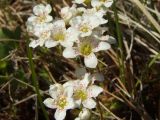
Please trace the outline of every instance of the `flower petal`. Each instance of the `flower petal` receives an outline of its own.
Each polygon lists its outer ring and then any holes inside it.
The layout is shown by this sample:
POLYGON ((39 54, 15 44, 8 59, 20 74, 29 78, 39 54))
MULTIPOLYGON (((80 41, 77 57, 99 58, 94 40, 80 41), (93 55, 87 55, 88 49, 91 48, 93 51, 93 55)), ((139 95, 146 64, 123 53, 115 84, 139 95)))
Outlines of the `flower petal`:
POLYGON ((53 19, 53 17, 49 15, 47 15, 46 18, 46 22, 51 22, 53 19))
POLYGON ((82 21, 82 17, 78 16, 73 18, 72 18, 69 23, 72 27, 77 27, 79 23, 80 24, 82 21))
POLYGON ((32 22, 27 21, 26 24, 27 30, 29 33, 33 33, 34 31, 34 27, 35 27, 32 22))
POLYGON ((82 37, 90 36, 92 34, 92 30, 87 31, 89 32, 81 32, 80 35, 82 37))
POLYGON ((42 46, 44 45, 45 41, 44 39, 39 39, 39 45, 42 46))
POLYGON ((56 28, 65 28, 65 24, 64 20, 56 20, 55 22, 54 20, 53 27, 56 28))
POLYGON ((98 7, 102 5, 102 3, 98 0, 92 0, 91 3, 92 7, 98 7))
POLYGON ((83 76, 85 77, 80 81, 81 86, 82 84, 84 89, 85 88, 86 89, 91 79, 89 78, 91 77, 89 73, 87 73, 83 76))
POLYGON ((66 115, 66 110, 59 110, 57 109, 54 115, 55 119, 58 120, 64 120, 64 119, 66 115))
POLYGON ((72 97, 73 93, 73 87, 69 86, 67 87, 65 87, 64 92, 65 96, 70 97, 72 97))
POLYGON ((79 32, 77 31, 78 30, 72 27, 69 27, 67 30, 67 40, 69 41, 73 41, 74 43, 77 39, 78 41, 79 32))
POLYGON ((49 92, 50 96, 55 99, 57 99, 59 95, 61 95, 63 92, 63 86, 62 85, 57 83, 58 84, 50 85, 49 92))
POLYGON ((40 40, 34 40, 29 43, 29 47, 35 48, 40 44, 39 41, 40 40))
POLYGON ((56 108, 56 105, 54 103, 54 99, 50 98, 46 98, 48 99, 45 99, 43 103, 49 108, 54 109, 56 108))
POLYGON ((52 9, 51 5, 47 4, 45 8, 45 14, 49 14, 52 10, 52 9))
POLYGON ((96 103, 92 98, 88 98, 88 99, 82 102, 82 103, 85 108, 92 109, 96 107, 96 103))
POLYGON ((74 83, 74 81, 68 81, 64 83, 63 86, 64 88, 69 87, 73 87, 74 83))
POLYGON ((76 117, 75 120, 82 120, 78 117, 76 117))
POLYGON ((52 24, 44 24, 42 25, 36 25, 34 28, 34 33, 33 34, 38 37, 42 39, 48 39, 50 37, 51 33, 50 29, 52 28, 52 24))
POLYGON ((27 21, 27 22, 32 23, 36 22, 37 17, 32 15, 33 16, 30 16, 27 21))
POLYGON ((38 4, 40 5, 36 5, 33 9, 34 14, 38 16, 39 15, 43 15, 43 14, 45 7, 43 4, 38 4))
POLYGON ((89 119, 91 114, 89 110, 87 108, 83 108, 81 112, 79 114, 80 120, 88 120, 89 119))
POLYGON ((103 88, 100 87, 96 85, 92 85, 88 87, 90 88, 87 89, 87 94, 88 92, 89 97, 97 97, 102 91, 103 93, 103 88))
POLYGON ((45 43, 45 47, 49 48, 54 47, 59 44, 58 43, 58 42, 51 40, 47 40, 45 43))
POLYGON ((110 44, 106 42, 100 42, 98 46, 98 48, 97 46, 94 50, 94 52, 97 52, 103 50, 107 50, 111 48, 110 44))
POLYGON ((75 102, 75 108, 79 108, 81 106, 82 100, 80 99, 78 100, 73 101, 75 102))
POLYGON ((63 56, 66 58, 74 58, 78 55, 75 49, 71 47, 69 48, 65 48, 63 52, 63 56))
POLYGON ((116 42, 117 42, 115 38, 111 36, 110 35, 107 41, 109 44, 116 44, 116 42))
POLYGON ((60 41, 60 44, 64 47, 72 47, 73 46, 73 42, 68 40, 64 40, 66 41, 60 41))
POLYGON ((78 4, 82 4, 85 0, 75 0, 74 2, 78 4))
POLYGON ((108 0, 108 1, 104 3, 104 6, 108 8, 109 7, 113 4, 113 0, 108 0))
POLYGON ((67 7, 62 8, 60 14, 63 19, 68 20, 72 17, 72 12, 70 10, 71 8, 67 6, 67 7))
POLYGON ((76 106, 74 101, 73 98, 67 98, 67 103, 68 101, 67 107, 66 105, 65 109, 74 109, 76 106))
POLYGON ((96 68, 96 67, 98 63, 98 62, 97 58, 94 53, 89 54, 91 55, 85 57, 84 60, 85 66, 91 68, 96 68))

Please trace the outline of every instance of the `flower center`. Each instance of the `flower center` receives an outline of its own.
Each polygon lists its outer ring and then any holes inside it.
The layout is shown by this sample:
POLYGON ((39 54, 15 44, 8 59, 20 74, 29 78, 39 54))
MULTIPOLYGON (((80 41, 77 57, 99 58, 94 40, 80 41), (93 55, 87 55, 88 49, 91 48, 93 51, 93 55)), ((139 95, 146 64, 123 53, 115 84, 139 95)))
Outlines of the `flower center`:
POLYGON ((80 48, 80 52, 82 55, 86 55, 86 56, 90 54, 92 52, 92 48, 91 44, 87 43, 83 44, 82 44, 80 48))
POLYGON ((89 4, 91 0, 84 0, 85 5, 86 4, 89 4))
POLYGON ((48 32, 43 32, 41 35, 42 39, 46 39, 48 35, 48 32))
POLYGON ((87 99, 87 93, 83 90, 76 90, 73 96, 75 100, 79 100, 80 99, 83 101, 87 99))
POLYGON ((98 0, 101 2, 106 2, 108 0, 98 0))
POLYGON ((56 41, 64 41, 65 39, 65 33, 62 32, 59 32, 55 33, 53 36, 52 34, 52 38, 56 41))
POLYGON ((60 109, 64 109, 64 108, 67 104, 67 102, 66 97, 60 97, 57 101, 56 105, 57 103, 57 105, 60 109))
POLYGON ((37 22, 40 23, 44 23, 46 19, 46 16, 42 15, 37 17, 37 22))
POLYGON ((87 25, 84 25, 80 27, 80 31, 87 33, 90 29, 89 28, 87 25))

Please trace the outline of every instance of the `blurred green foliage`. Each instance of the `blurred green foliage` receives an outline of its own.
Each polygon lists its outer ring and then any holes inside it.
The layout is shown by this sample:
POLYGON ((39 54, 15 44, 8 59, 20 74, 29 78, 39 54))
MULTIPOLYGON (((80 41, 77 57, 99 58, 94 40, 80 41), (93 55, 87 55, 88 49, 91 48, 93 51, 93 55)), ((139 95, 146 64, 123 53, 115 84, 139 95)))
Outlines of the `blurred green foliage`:
POLYGON ((10 52, 11 51, 15 49, 17 47, 18 47, 17 41, 16 43, 15 40, 19 40, 21 36, 21 29, 18 25, 15 30, 10 30, 7 28, 1 28, 0 31, 0 76, 2 77, 0 83, 4 83, 2 82, 6 81, 6 77, 3 77, 8 75, 14 70, 13 66, 15 66, 11 64, 13 64, 11 60, 7 58, 9 56, 10 52))

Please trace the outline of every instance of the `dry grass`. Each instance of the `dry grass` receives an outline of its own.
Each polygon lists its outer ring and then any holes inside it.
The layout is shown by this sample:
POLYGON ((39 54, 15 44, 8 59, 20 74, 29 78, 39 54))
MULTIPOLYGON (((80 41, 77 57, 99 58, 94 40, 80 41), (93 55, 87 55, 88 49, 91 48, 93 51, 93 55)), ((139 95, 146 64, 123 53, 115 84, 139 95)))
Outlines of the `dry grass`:
MULTIPOLYGON (((102 52, 98 54, 100 62, 96 70, 87 69, 87 71, 94 72, 103 72, 106 81, 97 84, 101 85, 105 90, 103 94, 97 99, 98 107, 92 112, 92 120, 114 120, 112 119, 125 120, 156 120, 160 119, 160 70, 159 72, 160 64, 160 14, 159 12, 160 2, 152 0, 149 4, 146 2, 151 0, 127 0, 116 0, 116 8, 118 18, 118 21, 115 16, 116 14, 113 6, 108 12, 106 16, 109 20, 107 34, 114 36, 117 40, 117 43, 112 45, 112 49, 106 52, 102 52), (121 34, 117 34, 118 30, 121 34)), ((35 89, 31 80, 31 71, 27 54, 27 46, 25 22, 32 11, 32 7, 38 3, 44 2, 44 0, 1 0, 0 3, 0 102, 0 120, 19 120, 38 119, 40 120, 44 118, 42 111, 37 102, 37 96, 34 91, 35 89)), ((42 48, 36 48, 33 52, 33 60, 37 78, 38 83, 39 81, 40 92, 43 98, 46 97, 49 84, 53 84, 55 81, 63 83, 64 80, 75 79, 75 75, 74 70, 78 67, 82 66, 83 64, 80 59, 66 59, 61 56, 61 51, 57 48, 50 49, 42 48)), ((59 11, 62 6, 72 5, 71 4, 70 0, 47 0, 52 6, 54 10, 52 14, 55 16, 59 16, 59 11)), ((71 111, 67 116, 67 120, 71 120, 75 117, 76 111, 71 111)), ((54 115, 52 110, 47 109, 50 119, 52 120, 54 115)))

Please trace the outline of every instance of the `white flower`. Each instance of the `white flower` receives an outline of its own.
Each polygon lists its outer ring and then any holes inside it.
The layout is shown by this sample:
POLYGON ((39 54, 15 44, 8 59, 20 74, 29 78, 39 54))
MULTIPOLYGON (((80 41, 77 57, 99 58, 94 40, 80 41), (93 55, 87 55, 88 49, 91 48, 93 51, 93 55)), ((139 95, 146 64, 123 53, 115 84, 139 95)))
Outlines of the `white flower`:
POLYGON ((73 94, 73 89, 70 87, 65 87, 60 84, 53 84, 55 85, 51 85, 49 91, 49 93, 52 98, 48 98, 44 100, 44 104, 48 107, 52 109, 56 109, 55 115, 54 116, 56 120, 62 120, 64 119, 66 115, 66 111, 69 109, 73 109, 75 106, 72 96, 73 94))
POLYGON ((32 33, 34 32, 34 26, 31 22, 27 21, 26 24, 27 29, 26 27, 27 31, 27 32, 32 33))
MULTIPOLYGON (((98 81, 100 82, 104 81, 104 77, 102 73, 98 72, 96 72, 90 75, 91 81, 91 83, 95 83, 93 82, 98 81)), ((83 78, 84 76, 87 71, 84 67, 77 67, 75 71, 75 74, 77 78, 83 78)))
POLYGON ((68 7, 68 6, 61 9, 60 16, 61 14, 61 16, 64 20, 64 21, 68 22, 75 14, 76 16, 77 9, 76 11, 76 7, 74 4, 72 7, 68 7))
POLYGON ((63 56, 66 58, 74 58, 79 55, 82 55, 84 58, 84 62, 86 67, 93 68, 95 68, 97 66, 98 62, 96 55, 93 53, 103 50, 107 50, 111 47, 109 43, 105 42, 100 42, 96 40, 95 41, 93 37, 86 37, 82 39, 82 37, 80 41, 81 42, 79 42, 77 47, 67 47, 63 52, 63 56))
POLYGON ((100 8, 98 7, 105 6, 107 8, 111 6, 113 4, 113 0, 92 0, 91 3, 92 6, 95 7, 100 8))
POLYGON ((51 31, 53 25, 50 23, 46 24, 44 24, 40 26, 36 26, 33 30, 33 34, 37 37, 39 38, 36 40, 32 40, 29 45, 29 47, 35 48, 35 47, 39 46, 43 46, 44 45, 46 41, 50 39, 51 31))
POLYGON ((92 31, 92 36, 96 39, 102 41, 108 42, 110 44, 115 44, 116 43, 116 39, 113 37, 109 35, 104 35, 104 34, 107 30, 107 28, 105 27, 98 27, 92 31))
POLYGON ((102 10, 98 10, 98 12, 96 8, 91 8, 93 9, 85 9, 83 16, 90 17, 90 19, 95 19, 95 16, 97 19, 98 20, 94 22, 98 22, 99 26, 100 25, 104 24, 108 22, 109 21, 103 18, 103 17, 106 13, 106 12, 102 10))
POLYGON ((78 7, 74 4, 73 3, 72 7, 68 7, 68 6, 61 9, 61 10, 60 14, 63 20, 67 23, 71 20, 71 18, 75 17, 80 14, 82 14, 85 10, 85 8, 83 7, 75 8, 78 7))
POLYGON ((79 116, 74 120, 88 120, 89 119, 91 115, 90 111, 86 108, 83 108, 81 112, 80 111, 79 116))
POLYGON ((75 29, 75 31, 77 31, 80 35, 80 37, 84 37, 89 36, 92 34, 92 30, 100 25, 98 17, 96 16, 88 17, 90 16, 79 16, 72 18, 70 21, 71 28, 75 29))
POLYGON ((74 0, 73 3, 81 4, 85 4, 85 5, 90 3, 92 1, 90 0, 74 0))
POLYGON ((103 90, 104 89, 100 87, 95 85, 89 85, 90 81, 91 83, 90 78, 90 74, 86 73, 84 77, 85 78, 81 80, 71 81, 70 81, 64 84, 64 86, 68 87, 72 87, 74 91, 73 92, 73 97, 77 106, 80 106, 82 104, 85 108, 92 109, 96 107, 96 102, 92 99, 98 96, 103 90))
POLYGON ((49 48, 54 47, 59 44, 60 44, 65 47, 72 47, 74 42, 78 39, 78 34, 71 28, 66 29, 65 24, 66 23, 62 20, 58 20, 53 23, 53 27, 51 32, 51 36, 50 40, 49 40, 45 42, 45 46, 49 48))
POLYGON ((96 39, 100 40, 104 40, 100 38, 104 37, 104 33, 108 30, 106 27, 97 27, 97 28, 93 30, 93 32, 92 37, 93 35, 96 39))
POLYGON ((72 18, 77 16, 78 15, 82 14, 85 10, 85 8, 84 7, 80 7, 76 8, 77 7, 74 3, 72 6, 73 7, 68 7, 68 6, 61 9, 61 10, 60 14, 63 20, 68 24, 68 23, 72 18))
POLYGON ((34 15, 33 15, 30 17, 29 17, 27 22, 30 23, 35 26, 37 25, 41 25, 42 24, 51 22, 53 20, 52 16, 49 15, 49 13, 50 13, 52 9, 50 5, 48 3, 46 6, 42 4, 40 4, 36 6, 33 8, 33 11, 34 15))
POLYGON ((80 34, 80 37, 84 37, 89 36, 92 34, 92 30, 97 27, 103 24, 108 23, 106 22, 108 21, 103 18, 104 12, 100 11, 96 11, 96 9, 92 8, 94 9, 88 9, 84 10, 83 14, 81 15, 83 16, 78 16, 71 19, 70 22, 71 27, 80 34))

